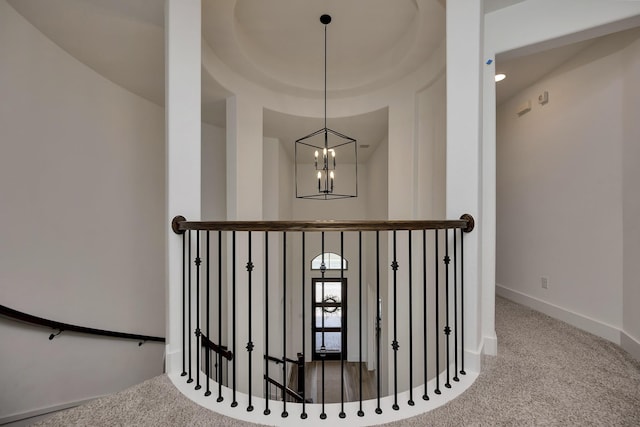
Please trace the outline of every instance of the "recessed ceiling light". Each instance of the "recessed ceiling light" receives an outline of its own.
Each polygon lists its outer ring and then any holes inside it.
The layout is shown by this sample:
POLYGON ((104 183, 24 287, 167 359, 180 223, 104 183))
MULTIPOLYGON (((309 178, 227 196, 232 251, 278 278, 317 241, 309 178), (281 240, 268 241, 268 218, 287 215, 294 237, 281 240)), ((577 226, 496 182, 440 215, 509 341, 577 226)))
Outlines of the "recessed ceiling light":
POLYGON ((505 79, 506 77, 506 75, 502 73, 495 75, 495 82, 499 82, 505 79))

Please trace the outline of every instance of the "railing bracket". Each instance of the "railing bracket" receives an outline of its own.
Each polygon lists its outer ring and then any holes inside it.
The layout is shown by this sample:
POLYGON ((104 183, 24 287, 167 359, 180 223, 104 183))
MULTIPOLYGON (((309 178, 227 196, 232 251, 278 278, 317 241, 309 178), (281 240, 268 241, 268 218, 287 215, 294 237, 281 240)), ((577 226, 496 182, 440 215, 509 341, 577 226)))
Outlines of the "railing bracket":
POLYGON ((467 224, 466 228, 463 228, 462 231, 466 233, 472 232, 475 226, 475 221, 472 215, 468 214, 463 214, 459 219, 463 220, 467 222, 467 224))
POLYGON ((49 337, 49 340, 53 340, 56 336, 60 335, 63 331, 61 328, 58 333, 51 333, 49 337))
POLYGON ((171 226, 174 233, 179 234, 184 234, 186 230, 181 230, 179 224, 181 222, 187 221, 185 220, 187 219, 183 216, 179 215, 174 217, 171 223, 171 226))

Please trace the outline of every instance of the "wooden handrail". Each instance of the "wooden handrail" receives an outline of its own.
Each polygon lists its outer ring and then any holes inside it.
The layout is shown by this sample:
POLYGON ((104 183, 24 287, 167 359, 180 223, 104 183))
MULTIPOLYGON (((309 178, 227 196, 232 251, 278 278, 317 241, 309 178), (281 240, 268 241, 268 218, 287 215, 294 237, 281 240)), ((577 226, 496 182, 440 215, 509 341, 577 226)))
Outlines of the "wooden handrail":
POLYGON ((165 338, 161 337, 135 334, 112 331, 92 328, 59 322, 35 316, 16 310, 10 308, 0 304, 0 315, 11 319, 54 329, 60 331, 58 334, 51 334, 49 337, 50 340, 64 331, 69 331, 87 334, 135 340, 141 343, 146 341, 165 342, 165 338))
POLYGON ((298 402, 302 402, 304 400, 302 396, 298 393, 291 389, 291 388, 284 386, 275 380, 265 375, 262 377, 271 384, 275 386, 293 398, 298 402))
POLYGON ((461 229, 465 232, 471 232, 474 227, 474 220, 472 216, 464 213, 459 220, 391 220, 387 221, 367 220, 362 221, 350 220, 281 221, 188 221, 182 216, 176 216, 172 221, 172 229, 177 234, 182 234, 187 230, 232 231, 276 231, 309 232, 332 231, 375 231, 408 230, 457 229, 461 229))
POLYGON ((202 334, 201 337, 201 341, 203 346, 210 349, 215 352, 222 355, 224 357, 229 360, 233 360, 233 353, 223 346, 213 343, 206 335, 202 334))
MULTIPOLYGON (((283 359, 274 357, 273 356, 265 355, 263 359, 271 361, 277 364, 283 363, 283 359)), ((295 360, 285 357, 284 359, 288 362, 297 365, 301 364, 300 360, 295 360)))

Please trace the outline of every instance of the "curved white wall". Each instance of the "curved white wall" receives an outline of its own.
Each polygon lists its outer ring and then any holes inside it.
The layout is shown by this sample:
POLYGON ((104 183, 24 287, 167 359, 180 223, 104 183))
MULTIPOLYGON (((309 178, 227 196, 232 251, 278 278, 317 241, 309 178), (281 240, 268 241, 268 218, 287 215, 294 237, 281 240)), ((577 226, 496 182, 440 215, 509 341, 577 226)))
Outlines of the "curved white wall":
POLYGON ((638 188, 640 181, 640 123, 637 119, 640 111, 640 83, 637 78, 640 74, 640 40, 637 40, 623 51, 625 58, 624 62, 623 91, 623 130, 622 162, 623 232, 623 289, 622 293, 623 303, 623 333, 621 337, 621 345, 640 360, 640 312, 637 308, 640 303, 640 262, 640 225, 637 220, 640 216, 640 198, 638 188))
MULTIPOLYGON (((164 216, 164 109, 122 89, 71 57, 34 28, 3 0, 0 4, 0 146, 0 200, 2 221, 0 244, 0 304, 53 320, 91 327, 160 336, 164 336, 164 239, 166 227, 164 216)), ((0 321, 0 361, 0 422, 9 416, 117 391, 162 372, 164 345, 149 343, 140 347, 132 341, 80 337, 66 332, 50 342, 47 338, 51 331, 0 321)))

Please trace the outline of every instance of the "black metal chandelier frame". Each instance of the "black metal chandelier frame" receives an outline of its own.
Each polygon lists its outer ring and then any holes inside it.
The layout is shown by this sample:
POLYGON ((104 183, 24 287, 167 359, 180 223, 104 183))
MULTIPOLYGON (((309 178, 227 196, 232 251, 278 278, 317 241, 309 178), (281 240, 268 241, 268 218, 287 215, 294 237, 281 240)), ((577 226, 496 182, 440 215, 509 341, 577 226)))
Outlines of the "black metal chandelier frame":
POLYGON ((327 127, 327 26, 331 21, 331 16, 325 14, 320 17, 320 21, 324 26, 324 127, 295 141, 295 163, 296 197, 302 199, 331 200, 357 197, 358 190, 357 177, 357 167, 358 163, 357 140, 327 127), (334 191, 334 185, 336 165, 336 149, 353 143, 355 174, 355 184, 354 191, 341 193, 334 191), (314 158, 315 170, 317 174, 317 191, 304 194, 298 185, 298 164, 303 164, 299 157, 299 146, 305 146, 315 150, 314 158), (324 135, 323 144, 313 143, 314 137, 324 135), (329 143, 330 136, 334 136, 337 142, 329 143))

